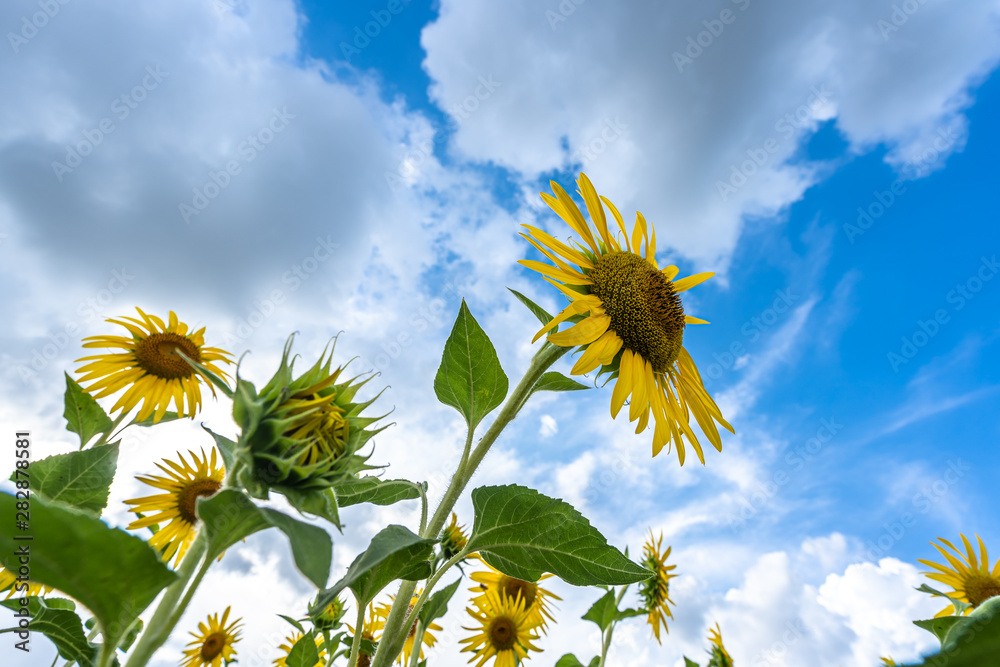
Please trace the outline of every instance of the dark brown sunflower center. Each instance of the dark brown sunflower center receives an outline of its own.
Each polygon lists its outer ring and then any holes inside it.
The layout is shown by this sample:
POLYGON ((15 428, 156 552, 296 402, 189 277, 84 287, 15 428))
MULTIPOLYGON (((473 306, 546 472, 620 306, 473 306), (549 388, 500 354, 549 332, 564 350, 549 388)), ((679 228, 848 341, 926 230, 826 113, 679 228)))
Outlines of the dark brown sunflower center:
MULTIPOLYGON (((410 627, 408 634, 408 638, 414 638, 416 633, 418 619, 415 619, 410 627)), ((411 604, 408 608, 407 615, 407 619, 413 611, 413 605, 411 604)))
POLYGON ((192 525, 197 523, 197 517, 195 513, 196 502, 198 497, 211 497, 220 489, 221 483, 212 479, 199 479, 191 482, 178 492, 178 498, 177 507, 179 516, 185 521, 192 525))
POLYGON ((519 594, 524 603, 524 607, 526 610, 531 608, 536 598, 537 591, 537 587, 534 583, 506 576, 501 580, 500 585, 505 595, 515 600, 519 594))
POLYGON ((371 663, 371 657, 363 652, 359 652, 358 659, 357 663, 358 667, 370 667, 371 663))
POLYGON ((201 648, 200 653, 203 662, 209 662, 221 654, 225 646, 225 635, 221 632, 216 632, 211 634, 205 639, 201 648))
POLYGON ((197 346, 186 337, 173 333, 154 333, 144 339, 137 341, 134 352, 138 365, 148 373, 164 379, 174 379, 187 377, 193 374, 193 370, 177 352, 181 352, 193 361, 200 362, 200 355, 197 346))
POLYGON ((631 252, 615 251, 600 256, 589 276, 593 282, 592 291, 600 298, 611 321, 610 328, 622 339, 624 346, 650 362, 655 373, 664 373, 676 360, 682 347, 684 328, 684 315, 681 299, 674 290, 671 282, 645 259, 631 252))
POLYGON ((1000 595, 1000 579, 988 575, 974 574, 965 581, 965 592, 968 600, 974 607, 978 607, 989 598, 1000 595))
POLYGON ((517 629, 513 620, 505 616, 498 616, 492 620, 488 628, 487 633, 493 648, 498 651, 509 650, 513 648, 517 638, 517 629))

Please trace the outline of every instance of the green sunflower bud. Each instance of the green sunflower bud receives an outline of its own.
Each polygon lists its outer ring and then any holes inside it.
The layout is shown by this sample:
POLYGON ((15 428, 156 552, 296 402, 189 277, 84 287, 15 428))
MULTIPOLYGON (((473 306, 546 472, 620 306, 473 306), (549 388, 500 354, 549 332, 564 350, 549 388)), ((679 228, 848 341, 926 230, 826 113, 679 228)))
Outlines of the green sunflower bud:
POLYGON ((346 612, 346 607, 344 601, 338 596, 321 611, 313 620, 314 624, 318 629, 323 630, 336 629, 340 624, 346 612))
POLYGON ((234 400, 233 416, 242 429, 239 446, 240 468, 237 479, 252 496, 266 499, 269 490, 299 494, 324 491, 361 472, 376 467, 367 464, 368 457, 359 452, 373 436, 385 428, 364 430, 383 417, 362 417, 361 413, 379 397, 364 402, 353 403, 357 391, 375 376, 358 381, 358 376, 338 383, 345 366, 332 367, 333 345, 323 352, 315 364, 298 378, 293 378, 294 358, 290 356, 294 334, 286 343, 278 370, 269 382, 258 393, 253 384, 238 377, 234 400))

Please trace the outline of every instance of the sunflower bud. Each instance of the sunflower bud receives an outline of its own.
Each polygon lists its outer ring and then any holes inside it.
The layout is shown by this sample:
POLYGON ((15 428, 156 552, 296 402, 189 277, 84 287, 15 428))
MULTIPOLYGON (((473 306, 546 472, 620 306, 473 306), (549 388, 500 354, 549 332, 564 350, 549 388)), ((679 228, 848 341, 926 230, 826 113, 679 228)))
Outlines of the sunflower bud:
POLYGON ((326 350, 307 372, 293 379, 293 359, 289 358, 294 335, 286 343, 278 370, 258 394, 253 384, 238 377, 234 401, 233 416, 242 429, 238 450, 241 464, 238 481, 253 497, 266 498, 268 491, 303 493, 323 491, 358 473, 376 467, 367 465, 368 457, 358 453, 367 441, 385 427, 373 430, 364 429, 383 417, 361 417, 360 413, 379 397, 360 403, 352 402, 358 390, 374 376, 357 382, 358 376, 338 383, 344 367, 332 368, 333 347, 326 350))
POLYGON ((340 626, 342 619, 346 612, 345 602, 338 596, 321 611, 313 620, 316 627, 321 630, 334 629, 340 626))

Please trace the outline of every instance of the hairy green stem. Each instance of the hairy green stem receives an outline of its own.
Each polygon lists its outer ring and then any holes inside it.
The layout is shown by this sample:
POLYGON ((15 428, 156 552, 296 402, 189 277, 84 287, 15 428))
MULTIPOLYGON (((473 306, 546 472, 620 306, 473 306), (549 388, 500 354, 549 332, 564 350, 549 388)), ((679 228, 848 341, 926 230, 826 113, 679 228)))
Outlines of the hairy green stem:
POLYGON ((352 639, 351 651, 348 663, 348 667, 355 667, 359 656, 360 647, 364 624, 364 617, 365 609, 364 605, 358 604, 358 611, 354 635, 352 639))
MULTIPOLYGON (((611 642, 613 631, 617 621, 612 621, 608 627, 604 634, 602 645, 602 651, 598 666, 599 667, 605 667, 606 658, 611 642)), ((619 592, 615 600, 615 609, 617 610, 624 595, 629 586, 625 584, 619 592)))
MULTIPOLYGON (((557 360, 572 349, 545 343, 532 359, 528 369, 513 391, 507 398, 496 418, 476 447, 469 453, 473 437, 471 430, 468 435, 463 456, 438 507, 429 523, 421 533, 421 537, 435 537, 441 530, 451 511, 484 457, 505 427, 510 424, 524 405, 543 373, 557 360)), ((372 662, 372 667, 386 667, 399 655, 406 635, 400 633, 417 582, 402 581, 384 627, 381 641, 372 662)), ((425 598, 430 592, 440 575, 453 563, 449 560, 429 581, 420 598, 425 598)), ((417 610, 422 602, 418 600, 417 610)))

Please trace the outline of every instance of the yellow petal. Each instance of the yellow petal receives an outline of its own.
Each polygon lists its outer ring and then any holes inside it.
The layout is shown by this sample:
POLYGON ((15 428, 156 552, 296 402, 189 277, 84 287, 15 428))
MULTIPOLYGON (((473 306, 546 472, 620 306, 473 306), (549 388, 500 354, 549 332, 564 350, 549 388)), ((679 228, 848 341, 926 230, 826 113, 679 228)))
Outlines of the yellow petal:
POLYGON ((578 181, 580 188, 580 192, 586 204, 590 217, 598 231, 608 250, 618 249, 614 243, 609 233, 605 214, 599 198, 589 178, 582 172, 578 181))
POLYGON ((623 352, 620 360, 619 375, 613 391, 611 403, 611 412, 612 418, 616 418, 627 397, 632 393, 632 351, 626 348, 623 352))
POLYGON ((566 347, 591 343, 605 333, 610 325, 611 318, 607 314, 593 315, 566 330, 548 336, 548 340, 554 344, 566 347))
POLYGON ((716 274, 713 272, 705 272, 703 273, 695 274, 679 280, 674 281, 672 285, 675 293, 681 293, 707 280, 716 274))
POLYGON ((702 319, 687 315, 685 315, 685 324, 709 324, 710 322, 702 319))

